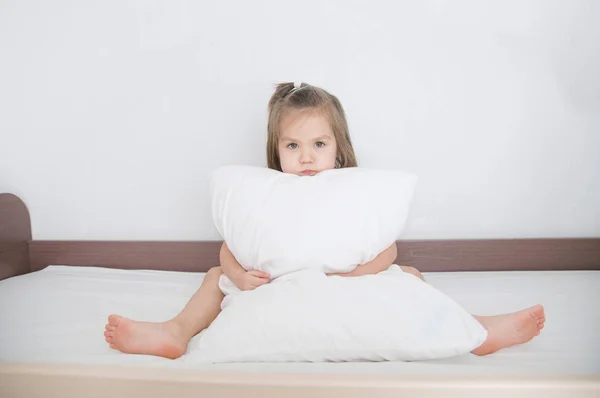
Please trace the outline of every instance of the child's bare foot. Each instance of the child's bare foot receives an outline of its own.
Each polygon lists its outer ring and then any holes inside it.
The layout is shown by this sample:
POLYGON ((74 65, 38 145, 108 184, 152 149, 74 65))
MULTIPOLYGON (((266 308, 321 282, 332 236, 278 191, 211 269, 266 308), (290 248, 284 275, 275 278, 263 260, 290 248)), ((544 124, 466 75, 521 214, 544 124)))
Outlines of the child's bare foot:
POLYGON ((513 313, 494 316, 474 316, 485 327, 488 332, 488 338, 483 344, 471 352, 477 355, 486 355, 492 353, 509 346, 526 343, 539 334, 545 323, 545 316, 543 307, 539 304, 532 307, 513 313))
POLYGON ((152 355, 175 359, 184 354, 186 350, 188 341, 181 332, 181 329, 177 323, 171 321, 159 323, 147 322, 139 322, 113 314, 109 316, 108 323, 105 327, 105 339, 112 349, 116 349, 124 353, 152 355))

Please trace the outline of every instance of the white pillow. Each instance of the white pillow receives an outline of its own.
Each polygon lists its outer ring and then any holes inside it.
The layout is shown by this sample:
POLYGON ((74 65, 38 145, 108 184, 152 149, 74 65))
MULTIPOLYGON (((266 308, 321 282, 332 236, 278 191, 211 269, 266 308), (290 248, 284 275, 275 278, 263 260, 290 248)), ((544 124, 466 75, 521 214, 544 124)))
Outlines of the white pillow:
MULTIPOLYGON (((327 273, 351 271, 357 266, 373 259, 398 239, 403 231, 417 179, 416 175, 396 170, 377 170, 361 168, 348 168, 328 170, 311 177, 303 177, 260 167, 242 166, 226 166, 213 171, 210 181, 213 220, 217 229, 240 264, 247 270, 255 269, 269 273, 272 279, 301 270, 312 269, 327 273)), ((220 285, 225 294, 237 291, 236 287, 224 276, 220 285)))
POLYGON ((451 300, 414 276, 403 272, 395 265, 385 272, 361 277, 326 277, 325 272, 346 272, 370 260, 397 240, 403 229, 416 181, 416 176, 403 172, 354 168, 325 171, 313 177, 300 177, 262 168, 229 165, 215 171, 210 179, 214 222, 234 255, 245 269, 257 269, 270 273, 275 280, 252 291, 241 292, 225 277, 219 285, 227 295, 222 305, 223 311, 200 337, 188 356, 188 361, 214 362, 404 360, 442 358, 467 353, 484 342, 488 333, 476 320, 451 300))
POLYGON ((476 320, 453 301, 413 275, 403 272, 394 264, 389 270, 373 275, 358 277, 327 277, 322 273, 310 270, 283 277, 252 291, 239 292, 230 296, 231 303, 191 345, 185 362, 293 362, 419 360, 445 358, 468 353, 485 341, 488 333, 476 320))

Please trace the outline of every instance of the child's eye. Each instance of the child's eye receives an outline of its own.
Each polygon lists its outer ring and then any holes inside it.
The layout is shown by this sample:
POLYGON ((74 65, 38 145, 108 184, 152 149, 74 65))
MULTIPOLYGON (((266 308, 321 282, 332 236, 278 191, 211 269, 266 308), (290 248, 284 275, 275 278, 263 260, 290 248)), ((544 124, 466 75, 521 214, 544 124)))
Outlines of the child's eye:
POLYGON ((295 149, 299 146, 295 143, 291 143, 287 145, 287 148, 291 149, 295 149))
POLYGON ((325 146, 325 143, 321 141, 317 141, 319 142, 315 142, 317 143, 315 144, 317 148, 321 148, 325 146))

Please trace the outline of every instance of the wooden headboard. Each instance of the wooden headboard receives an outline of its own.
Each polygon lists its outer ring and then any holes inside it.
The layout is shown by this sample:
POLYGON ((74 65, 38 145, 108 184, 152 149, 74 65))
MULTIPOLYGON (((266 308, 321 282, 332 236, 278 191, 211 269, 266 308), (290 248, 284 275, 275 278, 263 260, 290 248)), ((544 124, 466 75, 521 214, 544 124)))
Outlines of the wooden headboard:
POLYGON ((28 249, 32 236, 30 218, 28 210, 24 203, 17 196, 7 193, 0 193, 0 280, 12 276, 30 272, 30 265, 28 249))
MULTIPOLYGON (((27 208, 19 198, 11 194, 2 193, 0 197, 0 279, 39 270, 49 265, 94 266, 128 269, 145 269, 202 272, 218 264, 220 241, 175 242, 171 241, 50 241, 32 240, 30 217, 27 208)), ((560 238, 556 239, 505 239, 483 240, 426 240, 412 241, 404 240, 398 242, 398 257, 396 263, 415 267, 424 272, 451 271, 572 270, 600 270, 600 238, 560 238)))

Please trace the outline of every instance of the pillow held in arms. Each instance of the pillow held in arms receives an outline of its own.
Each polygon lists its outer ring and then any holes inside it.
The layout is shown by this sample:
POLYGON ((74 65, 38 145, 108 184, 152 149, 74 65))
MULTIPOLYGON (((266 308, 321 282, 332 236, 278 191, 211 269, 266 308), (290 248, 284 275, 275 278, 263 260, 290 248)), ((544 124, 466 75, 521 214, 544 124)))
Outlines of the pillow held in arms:
POLYGON ((313 177, 300 177, 262 168, 242 166, 226 166, 215 171, 210 181, 214 221, 233 254, 245 269, 257 269, 270 273, 273 281, 255 290, 241 292, 225 277, 219 284, 227 295, 222 305, 223 311, 191 348, 186 360, 204 362, 370 361, 435 359, 465 354, 482 344, 488 333, 478 322, 451 299, 414 276, 403 272, 396 264, 376 275, 357 277, 325 276, 329 272, 346 272, 372 259, 395 241, 402 232, 416 181, 416 176, 398 171, 369 170, 357 168, 325 171, 313 177))
MULTIPOLYGON (((261 167, 241 166, 225 166, 214 171, 211 176, 210 186, 213 220, 216 227, 236 259, 247 270, 259 270, 268 273, 273 279, 302 270, 313 269, 325 273, 350 272, 357 266, 373 259, 398 239, 404 227, 417 178, 412 174, 395 170, 378 170, 359 168, 349 168, 328 170, 311 177, 302 177, 261 167)), ((225 294, 236 292, 238 288, 223 275, 220 285, 225 294)))

